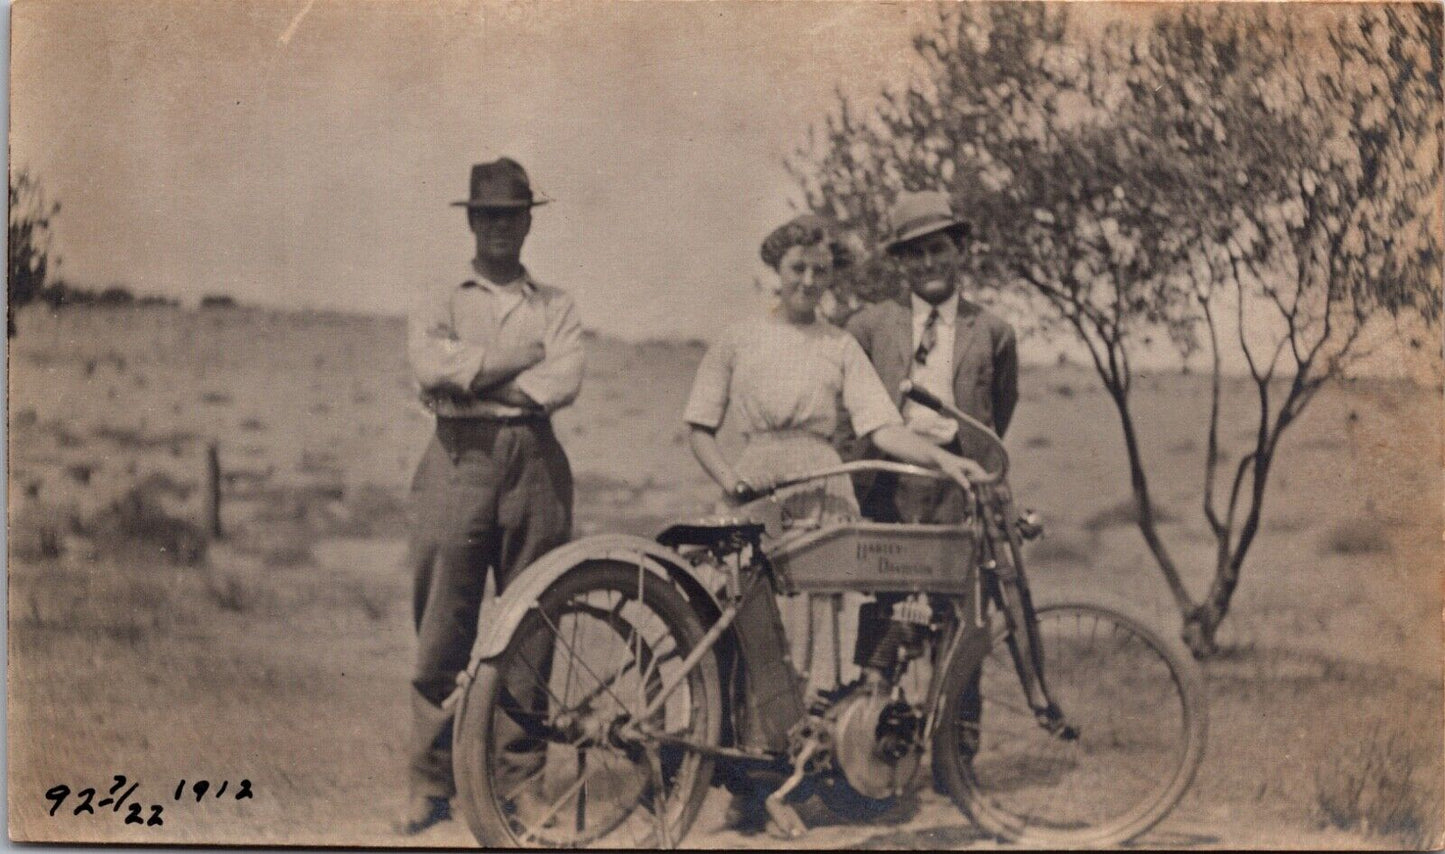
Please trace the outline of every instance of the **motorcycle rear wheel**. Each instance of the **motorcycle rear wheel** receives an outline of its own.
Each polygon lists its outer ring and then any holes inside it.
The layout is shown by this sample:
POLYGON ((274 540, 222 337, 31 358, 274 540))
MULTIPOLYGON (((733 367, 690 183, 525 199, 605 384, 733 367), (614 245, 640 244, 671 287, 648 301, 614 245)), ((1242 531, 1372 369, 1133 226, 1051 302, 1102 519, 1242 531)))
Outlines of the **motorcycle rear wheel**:
MULTIPOLYGON (((457 710, 453 751, 460 809, 476 839, 486 847, 649 847, 679 843, 697 816, 712 776, 713 758, 694 751, 620 738, 617 734, 671 681, 705 632, 696 614, 669 582, 635 566, 601 561, 582 564, 559 579, 526 615, 501 656, 479 664, 457 710)), ((721 691, 715 655, 706 655, 645 723, 672 736, 716 745, 721 733, 721 691)))
POLYGON ((957 658, 949 665, 932 743, 935 774, 945 784, 956 804, 982 829, 1005 840, 1044 847, 1107 847, 1136 838, 1162 820, 1186 792, 1203 757, 1207 726, 1203 675, 1188 653, 1112 605, 1069 600, 1037 607, 1046 683, 1068 722, 1080 731, 1077 740, 1063 740, 1042 728, 1029 708, 1007 644, 1007 628, 998 628, 980 665, 957 658), (976 669, 980 680, 974 695, 973 679, 976 669), (977 746, 970 761, 969 741, 977 746))

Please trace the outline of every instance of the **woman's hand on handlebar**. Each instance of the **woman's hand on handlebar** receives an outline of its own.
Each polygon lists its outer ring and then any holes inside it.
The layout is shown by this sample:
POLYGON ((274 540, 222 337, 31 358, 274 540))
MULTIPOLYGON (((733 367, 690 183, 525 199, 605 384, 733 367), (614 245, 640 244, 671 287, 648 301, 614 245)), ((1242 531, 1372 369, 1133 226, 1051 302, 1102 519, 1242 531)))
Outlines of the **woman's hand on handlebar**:
POLYGON ((988 479, 987 472, 972 460, 952 454, 918 435, 900 423, 882 426, 875 431, 869 437, 875 446, 888 455, 908 462, 936 469, 956 482, 968 495, 972 494, 971 479, 988 479))
POLYGON ((988 480, 988 473, 974 461, 965 457, 958 456, 939 449, 939 453, 935 464, 939 470, 957 483, 967 496, 972 497, 973 488, 972 483, 978 480, 988 480))
POLYGON ((735 478, 730 487, 725 490, 728 499, 737 504, 743 504, 748 503, 764 496, 771 488, 771 484, 764 484, 756 485, 743 478, 735 478))

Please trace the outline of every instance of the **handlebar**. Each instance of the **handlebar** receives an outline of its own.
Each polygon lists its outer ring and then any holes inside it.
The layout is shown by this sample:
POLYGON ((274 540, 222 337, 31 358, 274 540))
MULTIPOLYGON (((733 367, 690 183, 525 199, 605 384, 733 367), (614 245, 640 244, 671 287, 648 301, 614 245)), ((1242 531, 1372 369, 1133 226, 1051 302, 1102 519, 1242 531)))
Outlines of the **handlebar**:
POLYGON ((891 472, 940 480, 948 479, 945 475, 935 470, 910 464, 883 460, 859 460, 808 472, 785 476, 763 490, 756 490, 760 495, 769 493, 778 489, 824 478, 869 471, 891 472))
MULTIPOLYGON (((831 477, 869 471, 895 473, 946 481, 947 476, 935 470, 911 464, 880 460, 860 460, 803 473, 788 475, 762 488, 741 482, 733 492, 734 500, 745 503, 767 496, 782 488, 831 477)), ((1009 457, 1001 439, 991 428, 953 406, 946 403, 926 389, 916 385, 911 380, 904 380, 899 387, 903 397, 958 421, 961 427, 966 427, 980 434, 994 446, 1001 462, 1000 468, 984 477, 976 478, 971 481, 979 485, 995 484, 1004 478, 1009 466, 1009 457)))
POLYGON ((1002 479, 1007 473, 1009 466, 1009 456, 1000 436, 985 424, 942 400, 928 390, 914 383, 910 380, 904 379, 900 385, 900 391, 903 397, 957 421, 961 427, 967 427, 984 437, 997 451, 1001 463, 997 472, 990 472, 990 479, 975 481, 981 483, 993 483, 1002 479))
MULTIPOLYGON (((950 480, 947 476, 936 470, 911 464, 882 460, 859 460, 812 471, 784 476, 775 482, 762 487, 753 486, 745 483, 741 484, 734 490, 733 497, 742 504, 773 494, 776 490, 816 480, 864 472, 888 472, 937 480, 950 480)), ((983 485, 996 483, 1002 478, 1002 471, 971 480, 974 484, 983 485)))

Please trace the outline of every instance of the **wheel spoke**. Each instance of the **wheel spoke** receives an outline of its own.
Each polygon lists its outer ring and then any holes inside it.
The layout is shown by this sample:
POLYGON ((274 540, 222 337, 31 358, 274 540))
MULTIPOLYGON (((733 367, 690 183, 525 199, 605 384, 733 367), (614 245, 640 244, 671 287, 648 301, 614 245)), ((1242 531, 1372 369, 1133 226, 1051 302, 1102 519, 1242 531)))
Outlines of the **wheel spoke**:
MULTIPOLYGON (((716 743, 720 689, 715 661, 705 656, 685 673, 678 666, 703 632, 686 600, 673 588, 654 579, 646 568, 605 564, 571 571, 546 592, 498 664, 474 685, 485 688, 491 714, 472 718, 482 725, 476 759, 459 752, 459 760, 480 768, 491 779, 483 814, 500 836, 478 831, 478 839, 489 844, 575 848, 624 845, 656 846, 677 842, 692 820, 711 776, 712 754, 675 745, 692 739, 705 748, 716 743), (651 703, 659 707, 645 719, 618 726, 651 703), (673 680, 681 690, 662 703, 660 690, 673 680)), ((458 773, 459 794, 467 798, 470 784, 458 773)))
MULTIPOLYGON (((539 828, 543 828, 560 810, 565 803, 573 798, 590 778, 602 767, 598 765, 582 773, 567 788, 557 800, 553 801, 536 822, 539 828)), ((537 830, 529 830, 524 834, 522 842, 538 840, 537 830)))
MULTIPOLYGON (((631 712, 626 703, 612 691, 610 686, 605 685, 588 664, 578 655, 574 649, 568 646, 567 651, 571 660, 581 666, 618 704, 624 711, 631 712)), ((555 625, 543 610, 539 609, 539 613, 547 623, 557 641, 566 645, 555 625)))

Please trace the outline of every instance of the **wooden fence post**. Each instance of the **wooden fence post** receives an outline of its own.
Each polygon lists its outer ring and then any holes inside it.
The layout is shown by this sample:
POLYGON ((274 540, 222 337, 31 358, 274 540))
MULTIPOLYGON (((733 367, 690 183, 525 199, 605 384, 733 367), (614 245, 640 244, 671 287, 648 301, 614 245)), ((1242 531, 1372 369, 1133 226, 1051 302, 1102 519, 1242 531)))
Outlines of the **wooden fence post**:
POLYGON ((206 487, 205 500, 206 527, 209 536, 218 539, 223 537, 221 518, 221 474, 219 460, 218 442, 212 439, 207 445, 206 454, 206 487))

